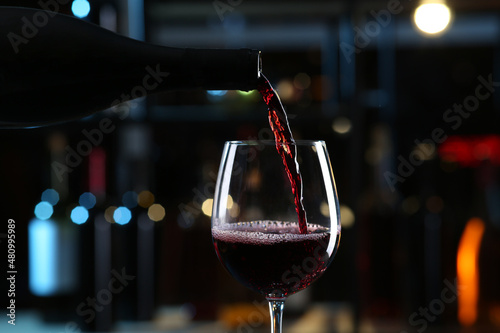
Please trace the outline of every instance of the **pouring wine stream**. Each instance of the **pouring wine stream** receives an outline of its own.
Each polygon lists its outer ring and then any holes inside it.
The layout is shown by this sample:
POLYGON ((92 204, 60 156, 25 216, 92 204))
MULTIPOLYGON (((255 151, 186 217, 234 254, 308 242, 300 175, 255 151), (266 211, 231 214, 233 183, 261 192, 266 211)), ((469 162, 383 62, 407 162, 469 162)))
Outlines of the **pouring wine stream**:
POLYGON ((276 148, 282 159, 287 175, 289 179, 294 197, 295 207, 298 217, 300 234, 307 234, 307 221, 305 211, 303 204, 303 196, 302 179, 296 157, 297 157, 296 147, 290 144, 295 142, 289 126, 287 115, 278 95, 271 85, 268 79, 261 72, 257 84, 257 89, 262 96, 268 107, 270 127, 274 134, 276 143, 276 148))

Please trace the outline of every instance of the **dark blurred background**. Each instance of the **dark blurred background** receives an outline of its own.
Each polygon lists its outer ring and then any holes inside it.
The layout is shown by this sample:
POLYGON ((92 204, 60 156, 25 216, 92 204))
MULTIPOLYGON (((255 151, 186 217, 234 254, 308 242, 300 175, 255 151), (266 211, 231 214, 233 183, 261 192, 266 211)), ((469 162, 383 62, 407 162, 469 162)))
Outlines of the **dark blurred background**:
MULTIPOLYGON (((285 310, 285 325, 288 332, 500 332, 500 129, 500 1, 448 0, 452 19, 443 32, 424 33, 414 21, 415 9, 428 0, 282 1, 223 0, 217 1, 117 0, 57 1, 58 12, 74 15, 124 35, 157 44, 177 47, 250 48, 262 50, 263 71, 277 90, 287 110, 295 139, 324 139, 329 150, 340 200, 343 227, 340 248, 330 268, 316 284, 288 300, 285 310)), ((210 232, 210 204, 224 140, 270 138, 266 107, 256 92, 220 91, 168 92, 125 104, 130 116, 123 120, 107 110, 82 120, 32 130, 0 130, 1 238, 2 257, 7 257, 7 220, 16 221, 16 326, 9 325, 5 314, 0 325, 2 332, 68 332, 89 331, 150 332, 268 332, 267 313, 263 299, 241 286, 223 270, 212 247, 210 232), (113 132, 91 137, 102 118, 112 119, 113 132)), ((0 4, 41 8, 52 1, 0 1, 0 4)), ((433 6, 422 23, 438 24, 444 15, 433 6)), ((7 275, 8 263, 2 258, 2 275, 7 275)), ((4 278, 2 294, 10 289, 4 278)))

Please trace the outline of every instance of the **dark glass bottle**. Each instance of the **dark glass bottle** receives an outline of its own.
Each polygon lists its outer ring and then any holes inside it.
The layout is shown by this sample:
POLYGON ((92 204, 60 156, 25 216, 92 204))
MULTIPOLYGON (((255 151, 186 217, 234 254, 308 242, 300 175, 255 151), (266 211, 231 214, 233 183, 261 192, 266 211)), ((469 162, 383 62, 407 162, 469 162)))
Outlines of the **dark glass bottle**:
POLYGON ((95 25, 69 16, 48 11, 13 7, 0 7, 0 127, 30 127, 80 118, 128 100, 162 91, 171 90, 205 89, 210 90, 251 90, 255 88, 260 71, 260 51, 246 49, 189 49, 165 47, 145 43, 119 35, 95 25))

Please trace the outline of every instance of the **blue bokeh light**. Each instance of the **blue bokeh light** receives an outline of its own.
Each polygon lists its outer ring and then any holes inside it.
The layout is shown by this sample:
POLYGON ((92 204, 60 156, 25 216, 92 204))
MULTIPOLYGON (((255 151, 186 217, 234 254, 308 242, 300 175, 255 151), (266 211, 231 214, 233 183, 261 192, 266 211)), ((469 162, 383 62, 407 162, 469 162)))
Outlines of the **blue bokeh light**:
POLYGON ((45 220, 49 219, 52 215, 53 213, 53 209, 52 205, 48 202, 44 201, 42 201, 35 206, 34 213, 37 218, 41 220, 45 220))
POLYGON ((207 94, 211 95, 212 96, 224 96, 227 92, 227 90, 207 90, 207 94))
POLYGON ((136 192, 132 191, 127 191, 122 197, 122 201, 125 206, 130 209, 133 208, 137 207, 138 203, 138 195, 136 192))
POLYGON ((86 222, 88 220, 89 216, 88 210, 85 207, 81 206, 77 206, 71 211, 71 215, 70 215, 72 222, 74 222, 76 224, 82 224, 86 222))
POLYGON ((79 18, 83 18, 87 16, 90 12, 90 3, 86 0, 74 0, 72 4, 71 9, 74 15, 79 18))
POLYGON ((59 194, 56 190, 52 189, 46 189, 43 193, 42 191, 41 200, 47 202, 51 205, 53 206, 57 204, 59 200, 60 199, 59 194))
POLYGON ((34 218, 28 225, 29 257, 29 288, 34 295, 41 296, 50 296, 56 292, 59 281, 57 270, 57 243, 58 233, 56 223, 52 220, 43 220, 34 218))
POLYGON ((82 194, 79 199, 79 204, 87 209, 91 209, 95 206, 96 202, 96 199, 95 195, 90 192, 86 192, 82 194))
POLYGON ((211 102, 218 102, 222 100, 226 94, 227 92, 227 90, 207 90, 207 99, 211 102))
POLYGON ((122 225, 128 224, 131 219, 132 215, 130 210, 126 207, 118 207, 114 212, 113 217, 116 223, 122 225))

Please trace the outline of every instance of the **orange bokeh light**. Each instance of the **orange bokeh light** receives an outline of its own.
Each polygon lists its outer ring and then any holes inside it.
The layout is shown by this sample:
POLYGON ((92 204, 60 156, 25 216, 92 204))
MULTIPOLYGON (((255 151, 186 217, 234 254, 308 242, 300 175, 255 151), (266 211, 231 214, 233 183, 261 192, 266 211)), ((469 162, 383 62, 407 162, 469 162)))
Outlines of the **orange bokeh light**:
POLYGON ((467 223, 459 244, 457 256, 457 280, 460 291, 458 295, 458 319, 461 325, 468 326, 474 324, 477 318, 477 308, 479 293, 479 278, 478 259, 481 242, 485 227, 483 221, 478 218, 471 218, 467 223))

